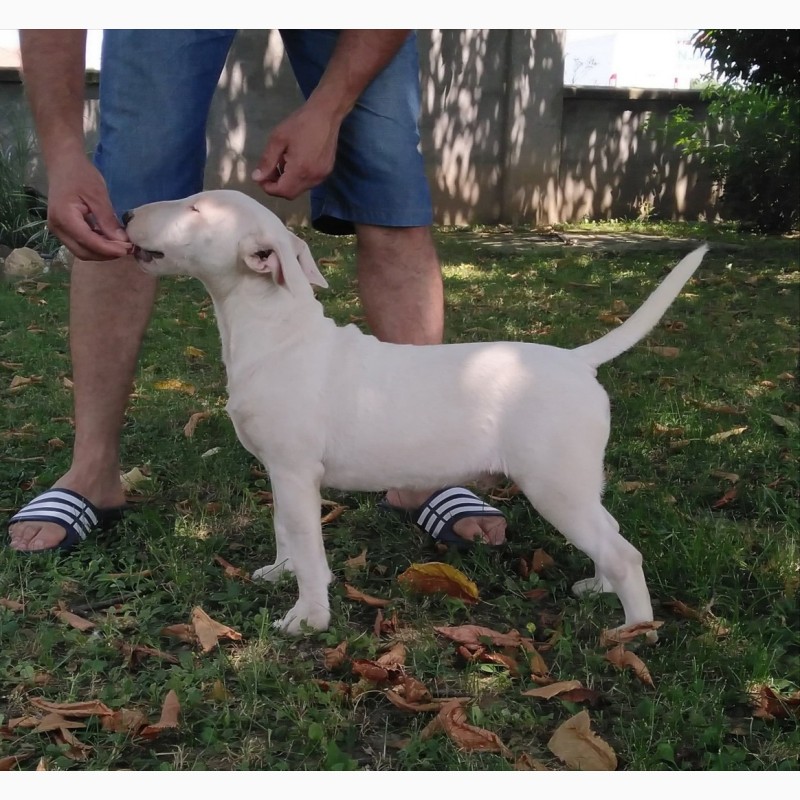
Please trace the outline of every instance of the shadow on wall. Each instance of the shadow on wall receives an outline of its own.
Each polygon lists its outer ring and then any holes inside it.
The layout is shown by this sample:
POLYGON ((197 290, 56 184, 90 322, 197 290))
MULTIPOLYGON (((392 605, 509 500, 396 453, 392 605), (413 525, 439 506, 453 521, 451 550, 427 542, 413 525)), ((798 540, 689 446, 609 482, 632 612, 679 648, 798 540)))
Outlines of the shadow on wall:
POLYGON ((696 119, 706 118, 707 105, 696 92, 637 90, 579 87, 566 87, 563 108, 560 172, 561 196, 560 218, 566 220, 661 217, 667 219, 712 220, 717 216, 718 200, 716 188, 709 172, 700 165, 696 158, 687 158, 660 140, 655 130, 678 104, 692 107, 696 119))

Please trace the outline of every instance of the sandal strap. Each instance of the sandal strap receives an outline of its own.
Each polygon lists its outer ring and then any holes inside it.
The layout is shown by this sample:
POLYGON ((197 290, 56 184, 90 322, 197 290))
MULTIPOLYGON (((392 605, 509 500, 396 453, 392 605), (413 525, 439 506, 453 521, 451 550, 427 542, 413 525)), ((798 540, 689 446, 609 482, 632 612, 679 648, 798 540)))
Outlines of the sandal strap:
POLYGON ((415 522, 435 540, 452 529, 452 525, 459 519, 468 516, 503 516, 502 512, 487 504, 471 491, 460 487, 453 487, 440 490, 431 495, 417 511, 415 522))
POLYGON ((33 499, 9 520, 9 525, 21 521, 43 521, 55 523, 78 536, 80 540, 84 540, 89 532, 98 524, 98 511, 92 503, 78 493, 65 489, 50 489, 33 499))

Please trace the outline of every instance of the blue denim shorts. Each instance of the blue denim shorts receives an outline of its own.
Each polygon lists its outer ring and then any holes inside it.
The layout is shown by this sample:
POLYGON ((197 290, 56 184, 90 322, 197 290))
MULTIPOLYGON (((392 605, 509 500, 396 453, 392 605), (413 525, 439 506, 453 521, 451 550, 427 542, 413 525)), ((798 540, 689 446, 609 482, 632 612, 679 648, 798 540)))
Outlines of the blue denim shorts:
MULTIPOLYGON (((206 156, 206 125, 212 99, 236 30, 108 30, 104 33, 101 63, 99 139, 93 160, 106 180, 116 214, 145 203, 184 197, 202 190, 206 156)), ((420 102, 416 37, 411 35, 395 58, 367 88, 340 128, 336 162, 332 174, 320 185, 311 190, 311 214, 313 227, 330 234, 350 234, 356 224, 396 227, 429 226, 432 222, 432 206, 420 145, 418 125, 420 102)), ((339 32, 323 30, 287 30, 281 32, 290 62, 303 95, 308 96, 317 84, 334 49, 339 32)))

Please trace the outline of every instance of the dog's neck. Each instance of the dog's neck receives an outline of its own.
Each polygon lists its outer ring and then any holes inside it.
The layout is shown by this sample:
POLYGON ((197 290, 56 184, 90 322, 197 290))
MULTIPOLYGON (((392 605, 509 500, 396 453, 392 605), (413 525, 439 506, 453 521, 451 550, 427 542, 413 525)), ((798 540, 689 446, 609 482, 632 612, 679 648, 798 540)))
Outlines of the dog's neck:
POLYGON ((230 374, 231 365, 241 366, 252 358, 263 358, 265 353, 297 346, 304 341, 313 341, 308 331, 316 325, 335 324, 325 317, 321 303, 317 300, 311 287, 299 294, 294 294, 284 285, 276 285, 271 277, 253 273, 240 275, 231 287, 216 286, 204 281, 213 303, 221 338, 223 360, 230 374))

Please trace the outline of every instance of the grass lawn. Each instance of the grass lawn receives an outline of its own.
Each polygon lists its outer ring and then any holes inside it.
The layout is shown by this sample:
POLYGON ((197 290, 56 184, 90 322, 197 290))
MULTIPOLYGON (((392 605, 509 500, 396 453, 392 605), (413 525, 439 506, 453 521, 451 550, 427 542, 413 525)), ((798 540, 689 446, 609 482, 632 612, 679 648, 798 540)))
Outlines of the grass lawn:
MULTIPOLYGON (((225 411, 225 383, 213 313, 202 285, 187 279, 166 280, 143 352, 123 436, 123 470, 140 470, 125 523, 70 556, 23 557, 0 548, 0 766, 7 769, 92 770, 454 770, 569 769, 581 756, 581 743, 620 770, 797 770, 800 766, 800 658, 798 506, 798 316, 800 287, 799 240, 739 236, 716 229, 670 225, 637 231, 716 241, 700 270, 646 341, 599 372, 612 400, 612 432, 607 454, 606 505, 641 552, 661 629, 656 646, 637 637, 615 653, 641 659, 628 668, 612 665, 601 632, 622 623, 620 604, 612 596, 573 598, 568 588, 592 566, 507 486, 494 496, 509 519, 510 543, 500 551, 439 552, 413 527, 378 510, 379 495, 326 492, 325 544, 333 573, 331 630, 292 640, 271 627, 295 601, 294 583, 252 584, 245 576, 274 558, 269 478, 237 441, 225 411), (475 584, 478 600, 414 590, 397 578, 414 564, 443 561, 475 584), (435 628, 476 625, 510 636, 482 635, 461 646, 435 628), (581 687, 548 699, 524 694, 553 681, 578 681, 581 687), (202 629, 198 608, 223 626, 203 645, 191 637, 202 629), (389 602, 380 609, 348 596, 347 586, 389 602), (559 726, 580 714, 598 739, 559 726), (98 701, 84 710, 43 704, 98 701), (190 438, 183 428, 196 412, 204 412, 190 438), (93 625, 84 630, 65 612, 72 612, 93 625)), ((672 249, 568 246, 558 240, 518 247, 513 230, 441 230, 436 235, 447 280, 447 341, 524 340, 570 347, 595 339, 641 302, 680 255, 672 249)), ((73 437, 67 332, 67 274, 48 274, 37 280, 0 283, 0 516, 6 517, 67 469, 73 437)), ((320 299, 338 322, 364 324, 354 282, 354 240, 307 235, 332 287, 320 299)), ((582 233, 627 233, 623 226, 593 226, 582 233)))

